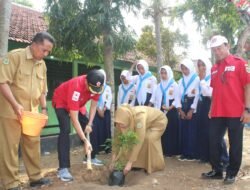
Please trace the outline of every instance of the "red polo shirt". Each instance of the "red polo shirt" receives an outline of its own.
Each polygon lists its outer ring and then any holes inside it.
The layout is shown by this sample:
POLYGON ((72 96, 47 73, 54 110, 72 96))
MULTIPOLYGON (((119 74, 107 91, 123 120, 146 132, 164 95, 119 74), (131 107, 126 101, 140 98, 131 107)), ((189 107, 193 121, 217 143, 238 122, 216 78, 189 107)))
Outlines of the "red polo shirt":
POLYGON ((244 89, 245 85, 250 83, 250 75, 247 71, 247 62, 240 58, 236 57, 232 55, 228 55, 225 59, 218 62, 212 67, 211 72, 211 86, 213 89, 212 98, 211 117, 241 117, 244 110, 245 104, 245 93, 244 89))
POLYGON ((88 90, 86 83, 86 74, 82 76, 76 77, 70 80, 63 83, 58 87, 55 89, 52 100, 53 107, 58 108, 63 108, 69 111, 71 110, 75 111, 79 111, 82 106, 86 104, 87 101, 91 99, 97 101, 98 101, 99 97, 99 95, 93 94, 88 90))

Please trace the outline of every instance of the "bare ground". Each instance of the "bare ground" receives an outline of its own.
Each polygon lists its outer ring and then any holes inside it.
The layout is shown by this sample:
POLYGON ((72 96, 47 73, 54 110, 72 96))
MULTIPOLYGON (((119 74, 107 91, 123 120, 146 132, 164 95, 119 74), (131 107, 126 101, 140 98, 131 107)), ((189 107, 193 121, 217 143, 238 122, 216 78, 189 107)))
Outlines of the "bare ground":
MULTIPOLYGON (((224 185, 222 180, 205 180, 200 178, 201 173, 211 170, 209 164, 201 164, 197 161, 193 162, 179 162, 176 157, 172 158, 165 158, 166 166, 164 171, 156 172, 150 175, 147 174, 142 171, 132 171, 126 176, 125 187, 120 187, 114 186, 110 187, 107 184, 109 174, 107 166, 111 157, 110 155, 98 155, 99 158, 105 161, 106 166, 100 167, 94 167, 94 171, 90 172, 86 170, 86 165, 82 164, 83 154, 81 147, 76 149, 71 152, 71 171, 74 177, 74 181, 69 183, 63 182, 57 179, 56 172, 58 164, 56 153, 49 154, 42 157, 42 166, 44 175, 52 179, 53 184, 47 187, 42 187, 43 190, 55 190, 59 189, 62 190, 66 189, 79 190, 99 190, 120 189, 147 190, 151 189, 158 190, 250 190, 250 129, 246 127, 244 135, 244 147, 242 167, 238 175, 236 183, 232 185, 224 185)), ((28 184, 28 179, 22 162, 20 162, 20 179, 25 190, 29 189, 28 184)), ((1 190, 1 183, 0 188, 1 190)))

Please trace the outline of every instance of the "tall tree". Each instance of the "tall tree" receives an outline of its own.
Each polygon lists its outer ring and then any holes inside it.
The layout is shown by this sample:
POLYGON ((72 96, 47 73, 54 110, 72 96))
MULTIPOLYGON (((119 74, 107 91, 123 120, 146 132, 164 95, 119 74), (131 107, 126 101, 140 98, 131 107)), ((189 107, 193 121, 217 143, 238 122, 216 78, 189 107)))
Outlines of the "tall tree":
MULTIPOLYGON (((168 28, 161 27, 162 44, 163 58, 164 59, 163 64, 166 64, 174 68, 181 57, 185 55, 184 51, 182 55, 177 55, 174 50, 177 47, 187 48, 189 43, 187 35, 182 35, 179 30, 172 32, 167 29, 168 28)), ((140 51, 151 58, 152 60, 156 60, 157 58, 157 53, 155 36, 153 34, 153 27, 149 26, 145 26, 142 30, 143 32, 140 37, 136 45, 136 49, 140 51)))
POLYGON ((163 62, 163 52, 162 47, 161 30, 162 16, 164 15, 164 11, 166 10, 163 6, 162 0, 152 0, 152 4, 148 7, 146 9, 144 13, 144 16, 148 17, 152 17, 154 22, 155 28, 155 35, 157 54, 157 61, 156 59, 157 65, 157 69, 159 70, 161 66, 162 68, 163 62))
POLYGON ((0 58, 4 56, 7 52, 8 48, 8 44, 9 30, 10 21, 11 11, 11 0, 1 0, 0 3, 0 32, 0 58))

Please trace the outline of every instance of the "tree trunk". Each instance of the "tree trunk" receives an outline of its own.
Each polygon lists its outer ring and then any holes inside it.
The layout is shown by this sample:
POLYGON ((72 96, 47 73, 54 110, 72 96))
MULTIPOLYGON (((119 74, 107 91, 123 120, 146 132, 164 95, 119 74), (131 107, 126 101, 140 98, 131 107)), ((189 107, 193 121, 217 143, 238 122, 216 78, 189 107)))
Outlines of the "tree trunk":
POLYGON ((106 74, 107 80, 109 83, 111 87, 112 93, 112 97, 111 114, 111 133, 113 137, 114 125, 114 114, 115 108, 114 104, 115 100, 115 88, 114 73, 113 56, 113 48, 111 43, 109 39, 109 37, 110 33, 108 31, 104 31, 103 33, 104 45, 104 67, 106 74))
MULTIPOLYGON (((160 11, 158 5, 154 6, 154 14, 155 12, 154 16, 155 32, 156 42, 157 58, 157 70, 159 71, 160 69, 163 65, 163 53, 162 48, 161 31, 160 32, 161 24, 161 16, 160 11)), ((158 80, 159 80, 159 75, 157 76, 158 80)))
POLYGON ((236 54, 241 57, 242 57, 244 53, 243 48, 245 43, 247 39, 250 34, 250 26, 249 24, 241 34, 238 40, 236 54))
POLYGON ((0 57, 2 57, 7 53, 8 49, 8 45, 9 27, 10 23, 11 9, 11 0, 0 0, 0 57))

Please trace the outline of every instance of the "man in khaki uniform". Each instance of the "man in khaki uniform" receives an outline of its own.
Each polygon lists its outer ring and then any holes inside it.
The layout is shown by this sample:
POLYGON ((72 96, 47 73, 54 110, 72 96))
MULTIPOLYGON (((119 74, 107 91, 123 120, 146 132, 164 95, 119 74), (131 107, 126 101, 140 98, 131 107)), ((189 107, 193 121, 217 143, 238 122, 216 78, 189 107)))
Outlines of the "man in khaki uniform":
POLYGON ((33 39, 32 44, 24 49, 17 49, 10 52, 4 57, 0 59, 0 139, 0 178, 2 178, 3 184, 5 189, 17 190, 20 189, 19 185, 18 170, 19 166, 18 157, 18 148, 20 143, 22 153, 22 157, 30 180, 30 186, 35 187, 43 185, 50 184, 50 179, 42 178, 41 174, 40 161, 40 137, 33 137, 25 135, 22 133, 20 121, 23 111, 31 111, 38 112, 38 106, 40 105, 42 109, 42 113, 47 114, 46 102, 47 86, 46 67, 45 63, 42 59, 47 56, 53 47, 54 39, 48 32, 41 32, 36 34, 33 39))
MULTIPOLYGON (((135 132, 138 136, 139 143, 135 145, 129 153, 127 163, 124 169, 124 174, 126 174, 130 171, 132 167, 141 168, 145 169, 149 174, 156 171, 163 170, 165 166, 161 142, 161 137, 165 130, 167 125, 167 119, 165 115, 159 110, 151 107, 144 106, 140 106, 132 107, 128 105, 121 105, 117 110, 115 114, 115 118, 116 126, 119 131, 124 132, 129 129, 135 132)), ((112 162, 116 161, 117 152, 112 152, 112 162)))

